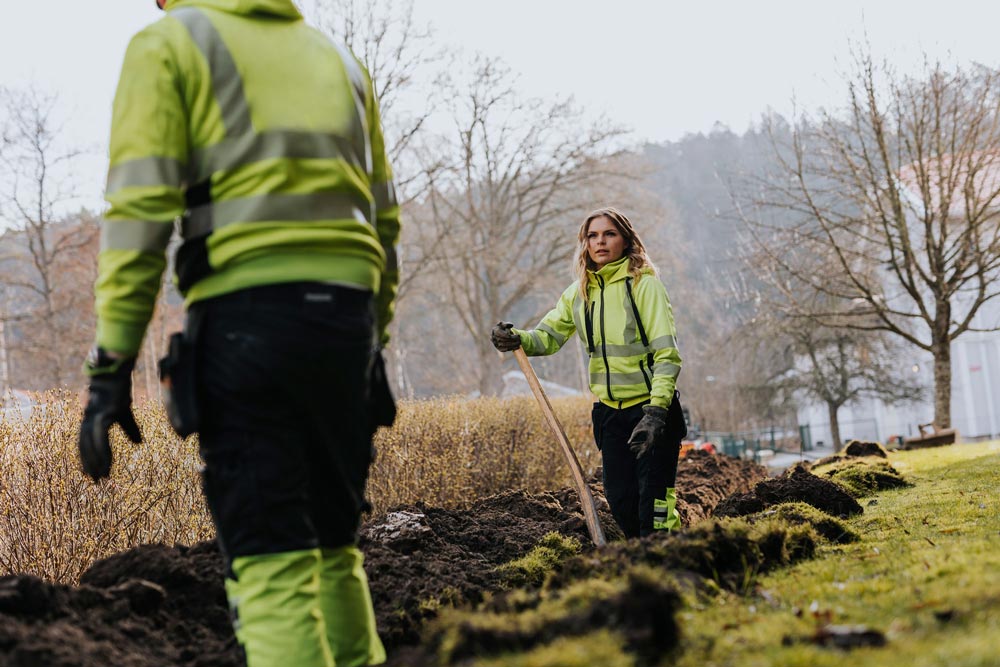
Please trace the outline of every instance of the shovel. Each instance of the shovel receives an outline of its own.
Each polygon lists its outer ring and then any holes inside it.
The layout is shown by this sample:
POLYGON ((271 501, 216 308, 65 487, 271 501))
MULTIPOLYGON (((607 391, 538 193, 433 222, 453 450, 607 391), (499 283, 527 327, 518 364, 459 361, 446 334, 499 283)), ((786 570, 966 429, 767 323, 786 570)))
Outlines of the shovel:
POLYGON ((584 477, 583 471, 576 455, 570 444, 566 435, 523 349, 517 348, 513 353, 554 435, 559 443, 570 468, 579 497, 590 536, 596 546, 605 546, 606 540, 597 512, 593 497, 584 477))

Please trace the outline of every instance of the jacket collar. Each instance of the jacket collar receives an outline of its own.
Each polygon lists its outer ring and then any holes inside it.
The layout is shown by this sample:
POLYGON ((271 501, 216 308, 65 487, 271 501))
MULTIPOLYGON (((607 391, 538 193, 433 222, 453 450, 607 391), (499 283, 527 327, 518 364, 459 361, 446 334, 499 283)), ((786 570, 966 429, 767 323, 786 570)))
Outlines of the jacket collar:
POLYGON ((620 259, 605 265, 595 272, 588 270, 589 280, 590 284, 597 285, 597 275, 602 278, 605 284, 607 284, 623 280, 629 275, 629 258, 626 256, 620 259))
POLYGON ((188 6, 208 8, 230 13, 244 15, 253 15, 258 14, 274 16, 289 19, 302 19, 302 15, 291 0, 167 0, 164 10, 168 11, 176 8, 188 6))

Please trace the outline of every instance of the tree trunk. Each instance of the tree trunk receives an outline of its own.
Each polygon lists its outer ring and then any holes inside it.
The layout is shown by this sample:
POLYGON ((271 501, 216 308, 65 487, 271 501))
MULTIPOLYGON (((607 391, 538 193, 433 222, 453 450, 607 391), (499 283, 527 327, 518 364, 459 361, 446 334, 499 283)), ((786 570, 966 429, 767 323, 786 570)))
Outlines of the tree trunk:
POLYGON ((950 414, 952 369, 951 364, 951 346, 946 333, 942 339, 935 342, 934 346, 934 423, 939 429, 951 428, 950 414))
POLYGON ((839 405, 828 402, 827 404, 828 408, 829 420, 832 441, 835 452, 839 452, 842 448, 842 445, 838 417, 839 405))
POLYGON ((481 396, 498 396, 504 388, 503 373, 503 360, 492 345, 488 343, 484 345, 478 345, 479 366, 479 391, 481 396))

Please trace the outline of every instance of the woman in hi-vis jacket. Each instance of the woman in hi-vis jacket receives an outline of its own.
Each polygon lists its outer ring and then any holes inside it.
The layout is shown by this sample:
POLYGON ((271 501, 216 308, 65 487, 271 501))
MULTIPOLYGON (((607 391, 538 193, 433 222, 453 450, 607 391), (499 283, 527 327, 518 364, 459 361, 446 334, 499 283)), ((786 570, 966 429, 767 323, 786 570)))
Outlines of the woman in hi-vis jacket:
POLYGON ((502 321, 491 331, 491 340, 498 350, 511 351, 521 347, 529 357, 556 353, 575 331, 580 335, 589 353, 590 388, 597 398, 592 414, 595 441, 602 454, 605 493, 614 517, 627 538, 680 528, 676 504, 675 481, 684 422, 674 389, 681 365, 672 311, 667 292, 636 231, 626 216, 610 206, 588 214, 580 229, 577 262, 578 280, 565 290, 556 305, 533 330, 520 330, 502 321))

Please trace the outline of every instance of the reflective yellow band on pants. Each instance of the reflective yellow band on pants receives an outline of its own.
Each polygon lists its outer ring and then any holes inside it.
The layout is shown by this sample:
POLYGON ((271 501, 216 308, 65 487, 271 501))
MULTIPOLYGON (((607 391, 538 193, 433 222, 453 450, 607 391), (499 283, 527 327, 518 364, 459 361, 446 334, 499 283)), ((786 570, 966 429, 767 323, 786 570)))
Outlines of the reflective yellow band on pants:
POLYGON ((681 525, 680 517, 676 509, 676 490, 672 488, 667 488, 664 499, 654 499, 653 506, 653 530, 666 530, 670 531, 679 529, 681 525))

